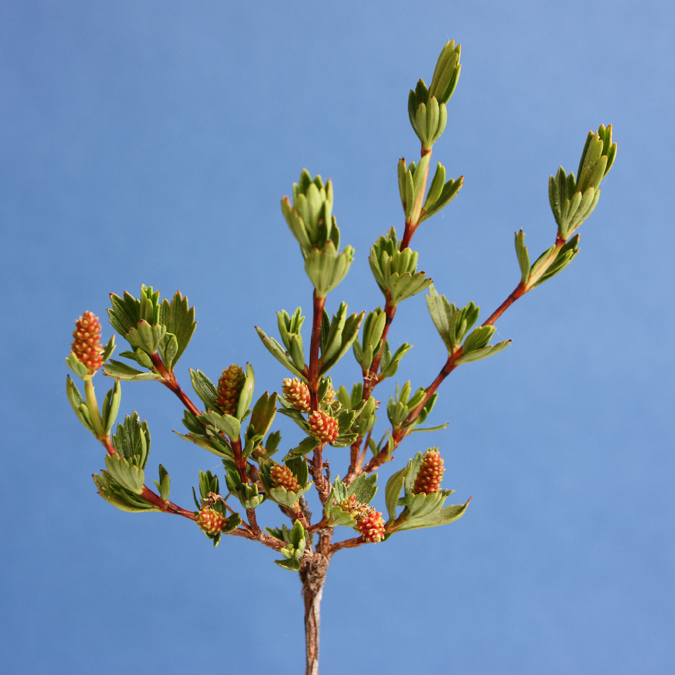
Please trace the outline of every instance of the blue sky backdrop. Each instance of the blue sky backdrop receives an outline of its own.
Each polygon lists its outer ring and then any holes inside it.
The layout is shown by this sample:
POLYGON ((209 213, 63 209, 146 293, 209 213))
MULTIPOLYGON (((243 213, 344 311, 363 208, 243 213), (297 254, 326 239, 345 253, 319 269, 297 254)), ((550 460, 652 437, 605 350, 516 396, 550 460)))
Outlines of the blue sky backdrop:
MULTIPOLYGON (((253 325, 275 334, 277 309, 310 308, 311 288, 278 204, 304 168, 334 180, 335 211, 344 241, 358 254, 345 283, 328 298, 330 311, 344 298, 355 312, 383 303, 366 263, 370 245, 390 227, 404 224, 396 183, 396 161, 418 157, 419 146, 407 119, 407 93, 421 76, 429 83, 437 55, 449 38, 461 42, 463 68, 445 132, 434 151, 451 176, 465 175, 465 188, 442 214, 424 223, 412 242, 437 289, 458 305, 474 300, 488 317, 519 281, 512 233, 523 227, 532 256, 552 245, 556 230, 547 199, 547 179, 561 165, 575 173, 587 131, 612 122, 619 151, 596 211, 581 229, 581 253, 565 272, 519 301, 498 321, 498 339, 514 339, 508 350, 486 361, 461 367, 445 382, 430 422, 448 426, 447 431, 410 437, 382 473, 380 483, 418 450, 440 445, 454 504, 474 496, 464 519, 444 528, 403 533, 382 544, 337 553, 330 566, 322 614, 321 674, 354 673, 576 674, 675 673, 673 365, 673 221, 674 9, 660 0, 416 2, 92 2, 5 0, 0 8, 1 266, 4 314, 2 369, 0 671, 10 674, 300 673, 303 669, 302 609, 298 577, 273 565, 273 551, 229 536, 216 548, 186 519, 118 512, 97 496, 90 475, 104 467, 104 451, 77 421, 65 396, 66 363, 74 322, 86 309, 105 319, 109 295, 151 284, 170 297, 179 288, 197 308, 198 331, 176 370, 189 389, 188 366, 215 377, 230 363, 254 364, 258 392, 278 390, 285 373, 258 342, 253 325)), ((151 429, 150 480, 160 462, 170 470, 173 500, 189 509, 198 470, 218 470, 218 459, 175 437, 182 414, 179 400, 155 383, 124 384, 121 413, 138 410, 151 429)), ((402 305, 390 334, 392 344, 414 343, 396 379, 430 384, 446 357, 420 295, 402 305)), ((339 384, 359 378, 350 356, 334 372, 339 384)), ((347 450, 329 450, 334 475, 345 471, 347 450)), ((298 441, 297 429, 280 419, 284 449, 298 441)), ((261 507, 265 525, 282 523, 271 508, 261 507)))

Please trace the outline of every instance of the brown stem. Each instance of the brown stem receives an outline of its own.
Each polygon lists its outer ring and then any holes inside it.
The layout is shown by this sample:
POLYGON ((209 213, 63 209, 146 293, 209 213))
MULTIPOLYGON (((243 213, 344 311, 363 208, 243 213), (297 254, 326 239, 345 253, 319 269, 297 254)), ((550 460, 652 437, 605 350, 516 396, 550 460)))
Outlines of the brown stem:
POLYGON ((511 294, 507 298, 493 313, 482 325, 487 326, 493 325, 507 309, 518 299, 527 292, 525 284, 521 281, 511 294))
MULTIPOLYGON (((443 381, 456 367, 456 361, 461 355, 462 352, 461 347, 450 356, 431 385, 427 387, 425 395, 423 399, 409 414, 404 421, 402 426, 407 427, 415 420, 429 400, 437 390, 443 381)), ((397 434, 393 434, 396 441, 397 434)), ((408 434, 404 433, 401 438, 408 434)))
POLYGON ((318 297, 315 289, 313 296, 313 318, 310 348, 310 357, 308 374, 308 385, 310 393, 310 403, 312 411, 318 410, 319 404, 318 398, 319 376, 320 365, 319 356, 321 328, 325 301, 325 297, 318 297))
POLYGON ((319 659, 320 624, 320 605, 329 562, 328 557, 317 555, 303 565, 299 573, 302 585, 302 592, 305 610, 305 617, 304 621, 305 629, 306 657, 306 675, 318 675, 319 659))
POLYGON ((312 460, 309 464, 309 468, 313 476, 316 488, 322 504, 324 506, 330 493, 330 484, 326 479, 323 470, 323 462, 322 455, 324 444, 320 444, 314 451, 312 460))
POLYGON ((147 501, 166 513, 171 513, 176 515, 180 515, 189 519, 195 520, 195 516, 193 512, 182 508, 169 501, 165 501, 145 485, 143 487, 143 491, 140 496, 147 501))
POLYGON ((388 332, 396 312, 396 305, 391 304, 388 296, 385 306, 385 326, 381 338, 382 346, 378 352, 374 357, 371 365, 368 371, 364 377, 364 385, 362 398, 364 401, 368 399, 375 387, 379 383, 378 372, 381 360, 384 350, 384 346, 387 339, 388 332))
MULTIPOLYGON (((422 186, 412 212, 410 221, 406 221, 404 235, 402 241, 401 250, 408 247, 414 233, 419 225, 423 209, 422 207, 425 197, 430 165, 430 161, 426 169, 422 186)), ((431 149, 426 150, 422 148, 421 153, 421 157, 432 153, 431 149)))
POLYGON ((162 376, 162 381, 170 390, 174 392, 184 405, 193 415, 199 417, 202 413, 182 389, 178 383, 173 372, 167 370, 158 353, 156 352, 149 356, 157 373, 162 376))
MULTIPOLYGON (((195 521, 195 516, 193 512, 185 509, 169 501, 164 500, 144 484, 140 496, 147 501, 164 512, 182 516, 195 521)), ((104 446, 109 455, 115 455, 119 454, 113 445, 110 435, 103 437, 98 437, 98 439, 104 446)))
POLYGON ((331 554, 332 554, 339 550, 349 548, 355 548, 360 546, 366 543, 366 542, 362 535, 358 537, 352 538, 335 543, 331 547, 331 554))

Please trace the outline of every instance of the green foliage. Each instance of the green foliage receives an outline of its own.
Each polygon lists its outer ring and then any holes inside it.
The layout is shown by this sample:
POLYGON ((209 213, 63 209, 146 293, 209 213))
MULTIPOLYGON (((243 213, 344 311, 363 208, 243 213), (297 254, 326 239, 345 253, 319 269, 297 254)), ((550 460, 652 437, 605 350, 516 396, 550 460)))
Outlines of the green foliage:
POLYGON ((447 112, 446 105, 456 88, 461 69, 459 62, 461 51, 461 47, 452 41, 447 43, 438 60, 434 73, 431 85, 428 89, 421 78, 415 89, 410 91, 408 106, 409 119, 414 130, 422 144, 423 152, 428 152, 444 131, 447 121, 447 112))
POLYGON ((383 494, 388 520, 384 528, 374 502, 380 466, 392 460, 409 434, 447 426, 421 427, 433 411, 440 385, 456 366, 484 359, 505 349, 511 340, 491 344, 499 317, 513 302, 566 268, 580 250, 577 229, 597 206, 601 183, 617 156, 611 125, 588 134, 576 177, 562 168, 549 181, 549 200, 558 229, 553 244, 532 263, 522 228, 514 236, 520 276, 519 283, 487 320, 479 324, 479 308, 472 301, 460 308, 436 291, 429 276, 418 268, 420 255, 410 244, 418 226, 441 211, 459 194, 464 178, 448 179, 444 165, 436 161, 432 177, 432 150, 447 126, 447 105, 456 88, 461 70, 460 46, 451 41, 441 50, 429 88, 421 78, 407 100, 410 123, 422 146, 416 161, 399 160, 396 179, 404 215, 401 240, 393 227, 374 242, 367 261, 385 301, 381 307, 349 314, 346 302, 340 302, 333 316, 325 309, 325 297, 343 281, 355 256, 351 245, 340 251, 341 236, 333 211, 333 184, 303 170, 291 196, 281 199, 282 214, 301 251, 303 266, 314 288, 308 337, 302 310, 277 312, 278 340, 255 328, 265 347, 298 382, 284 384, 284 397, 265 391, 254 403, 255 373, 247 363, 235 411, 220 406, 218 388, 202 370, 190 369, 190 381, 203 409, 192 401, 174 376, 174 367, 185 351, 196 328, 195 311, 180 292, 160 302, 160 292, 142 285, 139 297, 111 294, 110 324, 130 345, 120 356, 133 364, 110 359, 115 347, 114 335, 100 351, 106 375, 115 380, 99 408, 90 371, 72 352, 66 360, 69 369, 84 382, 84 396, 69 375, 65 392, 78 419, 106 449, 105 469, 93 476, 99 494, 118 509, 131 512, 161 511, 195 521, 216 546, 227 533, 259 542, 280 552, 279 567, 300 572, 303 582, 320 574, 336 550, 382 541, 402 531, 446 525, 460 518, 470 504, 444 505, 452 490, 438 489, 438 482, 425 483, 427 492, 414 492, 424 455, 419 451, 388 480, 383 494), (199 471, 198 491, 192 488, 197 512, 170 503, 171 478, 160 463, 154 493, 144 482, 150 447, 149 427, 134 410, 111 435, 121 405, 121 382, 157 381, 177 396, 185 408, 182 421, 187 433, 176 435, 221 459, 227 495, 220 494, 222 474, 199 471), (379 383, 397 374, 400 361, 413 346, 405 342, 393 351, 387 338, 400 304, 425 290, 428 310, 448 353, 432 383, 413 389, 410 381, 396 385, 385 408, 389 426, 376 432, 380 405, 379 383), (278 411, 298 427, 300 440, 285 455, 281 472, 272 458, 281 448, 281 432, 271 430, 278 411), (328 374, 351 348, 360 367, 360 380, 349 386, 334 384, 328 374), (256 522, 270 510, 255 511, 266 499, 275 504, 279 515, 293 523, 264 528, 256 522), (333 542, 334 527, 355 528, 359 537, 333 542), (314 486, 321 506, 313 517, 303 496, 314 486), (345 477, 331 480, 330 462, 345 461, 345 477), (235 513, 227 500, 240 504, 246 514, 235 513))
POLYGON ((561 166, 555 177, 551 176, 549 182, 549 200, 558 228, 558 233, 561 239, 566 241, 571 235, 594 210, 600 195, 600 183, 613 164, 616 154, 616 143, 612 143, 612 128, 601 125, 596 132, 589 132, 580 161, 577 181, 572 173, 567 174, 561 166))
POLYGON ((287 369, 295 376, 306 381, 307 378, 304 372, 304 354, 299 355, 296 352, 295 359, 291 351, 286 351, 275 338, 268 337, 263 330, 256 326, 255 328, 264 345, 272 355, 287 369), (302 366, 300 369, 295 362, 296 358, 301 362, 302 366))
POLYGON ((66 391, 68 399, 76 415, 85 428, 95 435, 96 433, 93 426, 91 417, 86 403, 71 377, 67 374, 66 391))
POLYGON ((479 308, 472 302, 459 310, 453 303, 449 303, 446 297, 438 294, 436 290, 432 287, 427 297, 427 305, 433 321, 455 365, 459 365, 483 359, 500 352, 512 342, 508 340, 492 345, 488 345, 496 329, 493 325, 478 326, 467 336, 468 332, 477 321, 479 314, 479 308))
POLYGON ((401 249, 401 243, 397 238, 395 229, 391 227, 386 236, 381 236, 371 249, 369 261, 372 272, 380 288, 391 304, 395 306, 404 300, 428 288, 433 281, 426 277, 425 273, 416 271, 417 267, 418 253, 408 248, 401 249))
POLYGON ((299 182, 293 185, 293 204, 286 196, 281 201, 282 212, 288 225, 299 244, 305 263, 305 270, 313 284, 318 297, 324 297, 342 281, 347 273, 353 259, 354 249, 349 245, 339 254, 340 234, 335 218, 332 214, 333 200, 332 184, 330 180, 324 185, 320 175, 312 179, 307 171, 303 169, 299 182))
POLYGON ((419 387, 413 395, 409 380, 401 388, 397 383, 394 397, 390 397, 387 407, 387 414, 390 422, 394 430, 406 429, 410 431, 414 430, 417 426, 423 423, 433 408, 438 397, 435 393, 425 401, 427 393, 425 388, 419 387), (424 404, 420 409, 415 419, 409 420, 410 415, 424 402, 424 404))
POLYGON ((428 192, 420 217, 419 223, 433 216, 447 206, 458 193, 463 185, 463 177, 456 179, 451 179, 445 182, 446 171, 442 164, 438 162, 435 174, 428 192))
MULTIPOLYGON (((178 290, 170 302, 166 298, 159 302, 159 292, 143 285, 139 300, 125 291, 122 297, 110 294, 112 306, 108 313, 111 325, 132 346, 133 352, 124 352, 120 355, 134 360, 143 367, 153 371, 154 365, 149 356, 157 353, 168 372, 172 372, 173 368, 189 343, 196 327, 194 307, 190 308, 187 301, 178 290)), ((128 380, 158 379, 158 373, 147 374, 137 370, 121 362, 112 361, 104 372, 110 376, 128 380)))
POLYGON ((360 474, 348 488, 338 477, 334 481, 331 492, 324 508, 324 515, 327 522, 332 526, 354 527, 356 523, 349 511, 343 510, 340 505, 353 494, 358 502, 368 506, 377 492, 377 474, 360 474))
POLYGON ((279 566, 290 571, 298 571, 301 565, 300 560, 310 539, 310 535, 304 528, 298 519, 290 530, 284 525, 280 528, 272 529, 268 529, 269 533, 276 538, 286 542, 286 546, 281 549, 280 552, 284 559, 273 561, 279 566))
POLYGON ((347 353, 357 338, 359 329, 366 312, 347 316, 347 304, 343 302, 339 306, 338 311, 330 321, 327 314, 324 310, 320 338, 320 374, 325 374, 347 353))
POLYGON ((116 433, 112 437, 112 444, 118 454, 133 465, 143 469, 147 462, 150 446, 150 434, 146 420, 141 421, 135 410, 131 415, 126 416, 123 424, 118 425, 116 433))

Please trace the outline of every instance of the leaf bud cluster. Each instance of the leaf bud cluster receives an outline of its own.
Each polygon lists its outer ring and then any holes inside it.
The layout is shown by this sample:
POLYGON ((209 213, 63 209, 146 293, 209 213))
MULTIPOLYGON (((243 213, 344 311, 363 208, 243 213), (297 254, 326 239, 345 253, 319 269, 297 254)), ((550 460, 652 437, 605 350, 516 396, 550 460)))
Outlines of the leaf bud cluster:
POLYGON ((328 180, 325 186, 320 175, 312 179, 307 171, 303 169, 298 183, 293 186, 293 203, 285 196, 281 202, 282 213, 290 229, 300 246, 305 263, 305 270, 314 286, 317 296, 324 297, 342 281, 347 273, 353 259, 354 249, 349 245, 339 254, 340 234, 335 218, 332 214, 333 200, 332 182, 328 180))
POLYGON ((159 302, 159 292, 142 284, 139 300, 125 291, 122 298, 114 294, 110 295, 112 307, 108 312, 111 325, 123 337, 127 340, 133 351, 123 352, 119 355, 130 359, 151 372, 143 372, 123 362, 112 360, 106 366, 104 374, 124 380, 142 380, 161 379, 164 375, 158 371, 152 357, 159 357, 165 369, 170 373, 189 343, 196 327, 194 307, 189 307, 187 298, 177 291, 170 303, 166 298, 159 302))
POLYGON ((433 281, 422 272, 417 272, 418 253, 409 248, 400 249, 400 243, 396 236, 396 231, 392 227, 385 236, 380 236, 371 249, 369 260, 371 270, 379 287, 391 305, 395 306, 402 301, 428 288, 433 281))
POLYGON ((616 155, 617 144, 612 142, 612 126, 601 125, 596 132, 589 132, 582 154, 576 181, 573 173, 567 174, 561 166, 555 177, 551 176, 549 180, 549 199, 552 211, 558 226, 559 239, 566 241, 593 211, 599 199, 601 182, 612 166, 616 155))
POLYGON ((461 70, 459 61, 461 53, 461 46, 451 41, 446 44, 439 57, 429 89, 421 78, 415 89, 410 91, 408 103, 408 111, 411 124, 422 144, 423 153, 430 151, 433 145, 443 133, 447 122, 447 112, 446 105, 455 90, 461 70))
POLYGON ((456 307, 454 303, 450 303, 444 295, 439 295, 432 285, 426 298, 429 311, 435 326, 447 349, 449 356, 454 357, 459 351, 461 344, 461 355, 454 359, 454 364, 459 365, 483 359, 502 351, 511 343, 510 339, 490 346, 489 343, 496 330, 495 326, 489 325, 479 326, 467 335, 468 332, 477 321, 479 314, 479 308, 472 302, 460 309, 456 307))

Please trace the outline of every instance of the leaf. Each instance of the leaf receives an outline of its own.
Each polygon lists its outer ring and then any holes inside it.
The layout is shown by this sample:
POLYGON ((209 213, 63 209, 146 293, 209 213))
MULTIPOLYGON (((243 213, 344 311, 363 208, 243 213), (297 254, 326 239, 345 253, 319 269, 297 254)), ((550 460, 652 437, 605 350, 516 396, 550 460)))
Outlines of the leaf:
POLYGON ((98 489, 98 493, 101 497, 120 510, 128 512, 137 512, 160 511, 160 509, 120 486, 115 483, 107 471, 102 471, 100 475, 94 473, 93 478, 98 489))
POLYGON ((427 208, 425 203, 425 209, 420 218, 420 223, 439 212, 453 200, 463 185, 463 176, 461 176, 457 179, 451 179, 444 185, 440 196, 436 201, 427 208))
POLYGON ((83 398, 72 379, 68 374, 67 376, 66 391, 68 399, 76 415, 85 428, 95 435, 97 435, 93 427, 86 404, 83 398))
POLYGON ((274 562, 279 566, 290 571, 296 572, 299 571, 301 566, 299 561, 294 559, 287 560, 275 560, 274 562))
POLYGON ((530 260, 528 250, 524 243, 524 238, 525 236, 522 228, 519 232, 515 233, 515 246, 519 265, 521 273, 521 280, 523 284, 527 283, 530 273, 530 260))
POLYGON ((81 361, 79 359, 75 353, 71 351, 66 359, 66 362, 68 366, 75 375, 83 379, 89 374, 89 370, 87 366, 81 361))
POLYGON ((291 357, 274 338, 268 337, 257 325, 255 328, 264 345, 273 356, 286 368, 293 374, 306 382, 306 375, 301 372, 295 365, 291 357))
POLYGON ((117 455, 106 455, 105 460, 106 466, 111 477, 117 484, 133 493, 140 495, 143 491, 144 479, 144 473, 142 468, 131 463, 124 457, 117 455))
POLYGON ((308 454, 314 450, 320 443, 319 439, 307 436, 296 448, 291 449, 284 458, 283 461, 286 461, 294 457, 303 456, 308 454))
POLYGON ((165 326, 158 324, 151 324, 143 319, 140 320, 135 328, 130 329, 126 336, 127 340, 132 347, 140 349, 148 354, 152 354, 156 352, 167 331, 165 326))
POLYGON ((388 342, 385 342, 385 346, 382 359, 380 363, 380 368, 379 381, 394 376, 397 372, 400 361, 411 348, 412 350, 412 345, 405 343, 397 349, 393 356, 390 356, 388 342))
POLYGON ((122 362, 110 359, 106 364, 103 371, 104 375, 126 381, 148 381, 161 379, 161 376, 153 372, 146 372, 140 371, 122 362))
POLYGON ((127 415, 124 420, 123 424, 118 424, 116 432, 112 437, 112 444, 116 451, 125 459, 142 469, 145 467, 147 460, 150 447, 150 434, 146 420, 141 421, 135 410, 131 415, 127 415))
POLYGON ((170 489, 170 478, 168 473, 161 463, 159 466, 159 481, 154 481, 157 487, 159 494, 162 499, 166 501, 169 499, 170 489))
POLYGON ((169 363, 163 358, 165 365, 171 370, 178 361, 188 345, 193 335, 196 328, 195 313, 195 307, 189 307, 188 298, 183 296, 179 290, 174 295, 170 303, 166 298, 162 301, 159 311, 159 323, 165 325, 167 332, 173 334, 176 340, 177 346, 175 353, 169 363))
POLYGON ((499 353, 511 344, 512 340, 506 340, 493 345, 471 351, 469 354, 463 355, 454 362, 458 365, 477 361, 499 353))
POLYGON ((251 417, 250 425, 255 431, 255 433, 263 437, 267 434, 275 417, 276 409, 277 394, 275 392, 270 396, 268 392, 264 392, 254 406, 251 417))
MULTIPOLYGON (((244 419, 252 401, 255 382, 255 378, 253 369, 251 365, 247 363, 246 366, 246 373, 240 394, 237 407, 236 418, 240 421, 244 419)), ((239 436, 239 430, 236 435, 239 436)))
POLYGON ((324 297, 340 283, 346 275, 353 259, 354 249, 350 246, 345 247, 344 251, 338 254, 336 246, 332 240, 328 240, 321 248, 314 248, 310 251, 305 260, 305 270, 315 288, 318 297, 324 297))
POLYGON ((400 531, 424 528, 431 527, 435 527, 452 523, 463 516, 471 500, 470 498, 464 505, 450 505, 437 511, 431 513, 424 517, 403 523, 397 527, 397 532, 400 531))
POLYGON ((496 332, 496 327, 490 325, 486 326, 481 326, 474 329, 470 335, 466 339, 461 350, 463 354, 468 354, 473 351, 481 349, 486 346, 487 346, 492 336, 496 332))
POLYGON ((227 436, 233 442, 240 440, 241 426, 240 420, 233 416, 226 414, 221 415, 214 411, 208 411, 199 418, 201 421, 205 421, 212 425, 227 436))
POLYGON ((206 374, 199 370, 194 370, 190 369, 190 375, 193 388, 195 392, 203 402, 207 410, 218 410, 220 409, 216 401, 218 396, 216 387, 206 374))
POLYGON ((361 323, 365 315, 365 311, 359 314, 353 314, 345 320, 343 329, 340 336, 340 344, 336 349, 331 352, 331 356, 325 360, 322 356, 322 361, 320 373, 322 376, 331 369, 349 350, 356 340, 361 323))
POLYGON ((407 476, 410 470, 409 466, 398 471, 391 476, 388 481, 385 488, 385 501, 390 521, 393 522, 396 518, 396 509, 401 491, 407 476))
POLYGON ((289 491, 285 488, 280 486, 271 488, 268 493, 271 499, 275 502, 288 508, 292 508, 298 500, 298 497, 306 493, 312 484, 311 482, 307 487, 300 488, 297 492, 289 491))
POLYGON ((121 399, 121 388, 119 379, 117 379, 112 389, 108 391, 104 400, 102 415, 102 419, 105 433, 109 434, 112 427, 116 419, 119 410, 121 399))
POLYGON ((374 497, 377 491, 377 474, 368 475, 362 472, 353 482, 348 490, 348 495, 354 494, 357 500, 365 504, 369 504, 374 497))
POLYGON ((178 342, 174 334, 167 332, 164 337, 158 348, 161 359, 169 372, 173 372, 173 366, 175 362, 175 358, 178 351, 178 342))

